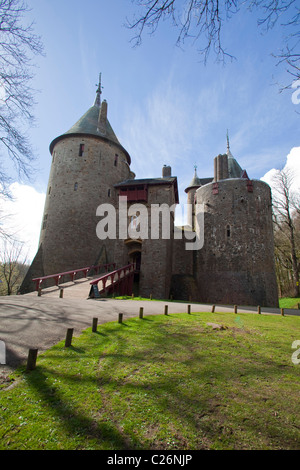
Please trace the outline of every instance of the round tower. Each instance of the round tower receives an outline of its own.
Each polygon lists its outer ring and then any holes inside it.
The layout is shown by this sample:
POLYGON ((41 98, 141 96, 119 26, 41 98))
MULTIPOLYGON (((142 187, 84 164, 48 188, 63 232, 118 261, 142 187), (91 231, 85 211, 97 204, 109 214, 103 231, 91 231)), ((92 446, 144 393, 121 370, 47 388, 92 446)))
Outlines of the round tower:
POLYGON ((222 172, 216 172, 214 181, 199 188, 196 193, 197 211, 204 211, 204 246, 197 254, 197 278, 199 289, 199 301, 215 303, 245 305, 256 305, 274 307, 278 307, 278 298, 274 259, 271 192, 270 188, 266 183, 259 180, 249 180, 246 173, 230 155, 230 168, 224 168, 228 158, 219 158, 218 168, 223 168, 222 172), (224 179, 224 174, 233 175, 224 179), (218 180, 218 174, 222 174, 222 179, 218 180))
POLYGON ((187 224, 192 227, 193 231, 195 227, 194 219, 195 215, 195 197, 196 191, 200 186, 201 188, 201 182, 197 174, 197 168, 195 165, 194 175, 192 180, 189 185, 185 190, 187 194, 187 203, 189 208, 187 215, 187 224))
POLYGON ((114 240, 99 240, 96 234, 96 227, 100 217, 96 217, 96 209, 100 204, 107 203, 117 205, 118 198, 114 185, 132 176, 130 169, 130 157, 117 138, 107 118, 107 101, 101 102, 101 80, 96 93, 94 105, 65 133, 54 139, 50 145, 52 160, 39 242, 39 249, 30 271, 31 277, 57 273, 101 263, 114 262, 114 240))

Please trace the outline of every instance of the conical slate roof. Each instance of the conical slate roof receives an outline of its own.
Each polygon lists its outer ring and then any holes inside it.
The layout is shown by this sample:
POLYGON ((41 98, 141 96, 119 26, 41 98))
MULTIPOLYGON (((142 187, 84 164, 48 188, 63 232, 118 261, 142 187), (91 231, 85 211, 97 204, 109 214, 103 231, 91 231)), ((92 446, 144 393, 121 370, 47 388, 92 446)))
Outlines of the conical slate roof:
POLYGON ((243 173, 243 171, 242 169, 235 158, 231 155, 232 156, 228 156, 228 178, 241 178, 243 173))
POLYGON ((67 132, 63 135, 72 134, 86 134, 93 135, 106 138, 111 141, 119 145, 120 143, 113 130, 107 118, 105 120, 103 128, 99 128, 99 118, 101 111, 102 106, 104 106, 106 102, 104 101, 100 107, 96 105, 92 106, 67 132))
POLYGON ((199 188, 202 184, 200 178, 198 177, 196 168, 195 167, 194 175, 192 180, 188 186, 185 190, 185 192, 189 192, 187 191, 193 188, 199 188))
POLYGON ((236 159, 233 156, 230 150, 229 137, 227 131, 227 146, 228 166, 228 178, 242 178, 245 172, 240 166, 236 159))
POLYGON ((56 143, 67 136, 94 136, 106 141, 112 142, 122 149, 126 155, 128 164, 132 163, 130 157, 127 151, 123 148, 113 130, 107 118, 107 103, 105 99, 101 104, 101 81, 98 87, 94 105, 88 109, 88 111, 66 132, 52 141, 50 145, 50 152, 51 154, 56 143))

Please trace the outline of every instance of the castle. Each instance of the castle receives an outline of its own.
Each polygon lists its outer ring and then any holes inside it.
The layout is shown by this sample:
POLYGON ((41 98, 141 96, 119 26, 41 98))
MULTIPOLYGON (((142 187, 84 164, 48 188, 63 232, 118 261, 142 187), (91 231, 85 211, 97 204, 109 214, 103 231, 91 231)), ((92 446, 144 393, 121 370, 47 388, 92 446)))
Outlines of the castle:
POLYGON ((152 208, 160 209, 175 207, 179 202, 177 179, 172 173, 169 166, 163 165, 161 177, 137 179, 130 168, 131 158, 116 136, 107 117, 108 107, 106 100, 101 99, 102 89, 100 80, 94 104, 68 131, 54 139, 50 145, 52 160, 38 250, 21 287, 21 294, 34 289, 32 278, 66 271, 82 267, 114 262, 118 268, 134 261, 136 267, 134 288, 136 295, 165 299, 190 300, 202 302, 245 305, 278 306, 278 298, 274 259, 271 190, 265 182, 250 179, 231 153, 228 139, 226 154, 217 156, 214 160, 214 177, 202 179, 198 177, 196 169, 191 182, 185 190, 189 209, 186 227, 175 227, 173 211, 158 218, 159 224, 154 235, 151 223, 143 224, 143 217, 152 215, 152 208), (99 237, 99 205, 103 209, 115 208, 116 237, 99 237), (140 227, 140 236, 130 236, 130 230, 122 237, 117 236, 121 228, 120 201, 126 201, 126 217, 128 229, 140 227), (168 236, 163 236, 162 229, 167 216, 169 225, 168 236))

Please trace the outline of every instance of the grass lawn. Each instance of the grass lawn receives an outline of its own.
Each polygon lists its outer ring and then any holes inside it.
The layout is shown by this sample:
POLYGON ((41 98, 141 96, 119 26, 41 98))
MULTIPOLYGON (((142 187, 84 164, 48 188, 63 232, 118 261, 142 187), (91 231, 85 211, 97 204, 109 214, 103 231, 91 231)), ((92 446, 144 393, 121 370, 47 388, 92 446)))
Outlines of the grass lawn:
POLYGON ((300 364, 292 363, 292 342, 300 339, 300 318, 294 316, 218 313, 192 313, 155 316, 126 320, 121 324, 115 322, 99 325, 95 334, 89 328, 79 338, 74 338, 71 348, 65 348, 63 341, 38 357, 37 368, 29 373, 17 372, 13 388, 0 390, 0 449, 75 449, 115 450, 132 449, 196 450, 201 449, 300 449, 300 412, 299 408, 300 386, 300 364), (213 329, 209 321, 223 325, 225 329, 213 329))
POLYGON ((282 308, 298 308, 298 304, 300 304, 300 298, 294 298, 286 297, 288 298, 283 298, 279 299, 279 307, 282 308))

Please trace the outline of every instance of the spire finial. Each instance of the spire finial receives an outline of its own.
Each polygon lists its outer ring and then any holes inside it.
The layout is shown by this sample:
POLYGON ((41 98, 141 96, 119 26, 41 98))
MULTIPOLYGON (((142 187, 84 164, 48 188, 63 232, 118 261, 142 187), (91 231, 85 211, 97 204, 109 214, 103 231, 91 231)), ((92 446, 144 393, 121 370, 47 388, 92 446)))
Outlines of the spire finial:
POLYGON ((102 88, 101 81, 101 72, 99 75, 99 82, 97 86, 96 96, 94 105, 100 107, 101 105, 101 97, 103 86, 102 88))
POLYGON ((233 156, 230 150, 229 136, 228 129, 227 130, 227 155, 229 158, 233 158, 233 156))

